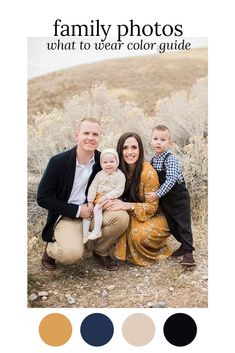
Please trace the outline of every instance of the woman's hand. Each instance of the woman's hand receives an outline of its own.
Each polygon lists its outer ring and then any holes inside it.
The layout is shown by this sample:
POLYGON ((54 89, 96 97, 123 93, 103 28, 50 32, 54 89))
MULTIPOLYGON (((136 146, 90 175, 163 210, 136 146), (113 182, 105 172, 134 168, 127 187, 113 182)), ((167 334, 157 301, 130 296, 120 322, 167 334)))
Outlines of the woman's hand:
POLYGON ((150 203, 157 199, 157 197, 156 193, 152 192, 148 192, 150 193, 145 193, 145 197, 146 201, 150 203))
POLYGON ((96 201, 100 204, 105 204, 105 200, 106 202, 108 200, 106 196, 102 196, 96 201))
POLYGON ((128 207, 127 203, 123 202, 124 201, 117 199, 113 199, 115 200, 110 200, 105 204, 104 209, 108 211, 114 211, 125 210, 129 209, 129 205, 128 207))

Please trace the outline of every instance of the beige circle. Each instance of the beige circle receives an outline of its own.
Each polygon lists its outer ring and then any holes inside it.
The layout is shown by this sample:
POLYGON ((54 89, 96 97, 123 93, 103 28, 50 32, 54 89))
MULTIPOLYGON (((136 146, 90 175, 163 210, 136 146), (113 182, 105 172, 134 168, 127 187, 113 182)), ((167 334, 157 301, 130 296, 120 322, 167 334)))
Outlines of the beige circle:
POLYGON ((129 316, 124 322, 122 327, 122 331, 123 335, 127 342, 135 346, 143 346, 147 344, 151 341, 154 336, 155 332, 155 326, 151 318, 144 314, 139 313, 141 314, 134 314, 129 316))
POLYGON ((72 332, 72 326, 68 318, 62 314, 54 313, 55 314, 50 314, 44 317, 41 321, 39 327, 39 333, 42 340, 47 344, 51 346, 60 346, 64 344, 68 341, 71 336, 72 332))

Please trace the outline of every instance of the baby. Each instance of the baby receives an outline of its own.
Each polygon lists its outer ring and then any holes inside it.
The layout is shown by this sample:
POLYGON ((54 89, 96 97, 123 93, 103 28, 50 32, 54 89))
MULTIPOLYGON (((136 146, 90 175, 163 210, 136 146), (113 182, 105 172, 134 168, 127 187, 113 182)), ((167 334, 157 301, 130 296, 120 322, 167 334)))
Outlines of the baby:
POLYGON ((123 194, 125 186, 126 179, 124 174, 118 169, 119 159, 118 155, 115 149, 105 149, 101 154, 100 158, 100 162, 102 169, 99 173, 97 173, 89 188, 87 197, 89 210, 93 210, 94 218, 94 229, 90 234, 89 229, 91 220, 83 219, 83 243, 85 244, 89 239, 92 240, 99 238, 103 234, 101 233, 102 219, 103 221, 102 213, 103 207, 109 199, 115 199, 119 197, 123 194))

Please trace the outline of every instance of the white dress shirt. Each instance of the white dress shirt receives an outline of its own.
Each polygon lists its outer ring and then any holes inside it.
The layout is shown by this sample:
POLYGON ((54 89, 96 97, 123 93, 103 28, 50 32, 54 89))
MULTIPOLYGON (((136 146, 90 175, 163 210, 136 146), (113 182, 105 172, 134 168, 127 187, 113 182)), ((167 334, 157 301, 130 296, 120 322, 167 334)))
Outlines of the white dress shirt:
MULTIPOLYGON (((79 164, 79 160, 76 160, 76 167, 74 180, 72 189, 69 197, 68 202, 73 204, 80 205, 84 204, 86 198, 85 193, 90 175, 91 175, 93 166, 95 163, 94 155, 89 162, 85 165, 79 164)), ((76 217, 78 218, 80 215, 80 207, 79 206, 78 211, 76 217)))

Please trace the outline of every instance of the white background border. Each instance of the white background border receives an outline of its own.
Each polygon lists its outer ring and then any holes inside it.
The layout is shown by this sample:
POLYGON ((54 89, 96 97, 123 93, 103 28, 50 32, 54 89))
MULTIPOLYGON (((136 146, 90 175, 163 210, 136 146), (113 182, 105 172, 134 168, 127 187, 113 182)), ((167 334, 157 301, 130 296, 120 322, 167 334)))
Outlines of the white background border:
POLYGON ((230 352, 234 344, 234 292, 232 286, 234 279, 234 229, 232 225, 234 205, 234 157, 232 156, 234 136, 234 69, 233 12, 229 1, 211 2, 203 0, 191 1, 147 1, 138 3, 133 1, 90 1, 90 2, 42 0, 40 2, 26 1, 9 1, 1 10, 1 84, 2 88, 1 111, 1 184, 3 193, 1 239, 1 327, 1 347, 4 352, 12 352, 17 350, 36 353, 56 351, 61 352, 92 352, 96 349, 102 349, 102 352, 118 352, 122 349, 132 352, 138 349, 141 352, 171 352, 178 348, 170 345, 163 336, 163 324, 170 315, 180 311, 191 315, 197 323, 198 333, 193 343, 180 349, 186 352, 198 352, 206 349, 230 352), (27 179, 26 175, 27 141, 27 37, 44 37, 51 36, 53 32, 52 25, 56 18, 63 18, 65 23, 76 23, 89 21, 98 18, 106 23, 115 24, 133 19, 140 24, 159 22, 164 23, 182 23, 185 37, 209 37, 209 198, 209 309, 152 309, 140 310, 152 318, 156 326, 156 336, 149 345, 138 348, 126 343, 121 333, 121 326, 127 316, 139 310, 133 309, 100 309, 96 311, 106 313, 114 323, 115 335, 108 345, 98 348, 91 347, 84 343, 79 333, 81 320, 96 309, 27 309, 26 296, 27 271, 26 262, 27 231, 26 226, 26 207, 27 179), (73 335, 66 345, 56 348, 44 345, 38 334, 38 326, 42 317, 51 312, 62 312, 71 320, 73 327, 73 335))

